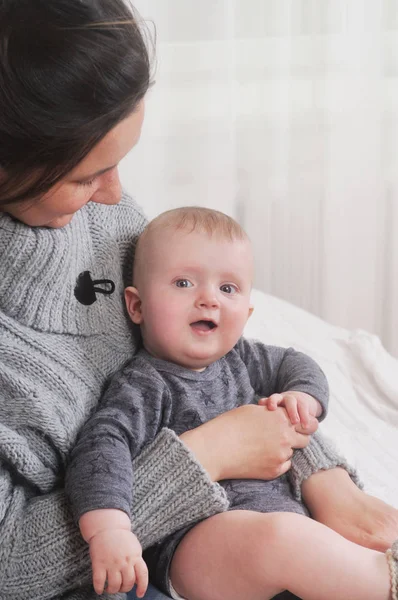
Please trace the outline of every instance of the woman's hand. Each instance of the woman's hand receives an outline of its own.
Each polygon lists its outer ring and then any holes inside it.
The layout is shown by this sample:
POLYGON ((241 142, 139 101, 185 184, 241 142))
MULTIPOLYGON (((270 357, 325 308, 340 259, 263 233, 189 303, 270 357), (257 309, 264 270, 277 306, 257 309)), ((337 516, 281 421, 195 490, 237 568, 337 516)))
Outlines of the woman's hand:
POLYGON ((315 432, 318 425, 316 419, 304 430, 298 425, 292 425, 285 409, 279 408, 270 412, 265 406, 247 405, 228 411, 195 429, 184 433, 179 437, 187 445, 210 475, 213 481, 219 481, 225 479, 259 479, 268 480, 276 478, 290 469, 293 449, 306 447, 310 440, 309 435, 315 432))
POLYGON ((365 493, 356 486, 346 471, 340 468, 317 472, 302 484, 302 496, 313 518, 334 530, 349 540, 365 547, 384 552, 389 548, 398 537, 398 510, 378 499, 365 493))

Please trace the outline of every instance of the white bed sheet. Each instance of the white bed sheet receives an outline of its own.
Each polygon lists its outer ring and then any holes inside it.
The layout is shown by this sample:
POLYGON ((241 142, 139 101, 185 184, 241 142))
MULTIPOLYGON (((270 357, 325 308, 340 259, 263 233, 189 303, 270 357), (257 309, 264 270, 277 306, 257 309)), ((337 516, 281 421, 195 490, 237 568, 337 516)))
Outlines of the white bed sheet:
POLYGON ((329 382, 331 393, 329 415, 319 429, 333 440, 336 446, 357 469, 367 491, 398 508, 398 362, 382 346, 379 338, 361 330, 351 331, 331 325, 309 313, 282 300, 254 290, 253 295, 254 312, 245 329, 245 337, 256 338, 267 344, 293 347, 310 355, 318 362, 325 372, 329 382))

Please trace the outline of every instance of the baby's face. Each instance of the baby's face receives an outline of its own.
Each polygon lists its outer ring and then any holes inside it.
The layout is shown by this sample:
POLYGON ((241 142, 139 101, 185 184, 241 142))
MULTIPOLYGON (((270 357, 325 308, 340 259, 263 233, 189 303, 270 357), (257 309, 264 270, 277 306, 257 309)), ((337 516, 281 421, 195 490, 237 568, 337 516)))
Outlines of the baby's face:
POLYGON ((141 300, 141 329, 145 347, 152 355, 181 365, 191 369, 202 369, 220 358, 232 349, 241 335, 251 310, 250 305, 253 265, 251 246, 248 241, 232 241, 198 232, 175 231, 167 228, 149 242, 150 246, 145 252, 145 269, 137 286, 141 300))

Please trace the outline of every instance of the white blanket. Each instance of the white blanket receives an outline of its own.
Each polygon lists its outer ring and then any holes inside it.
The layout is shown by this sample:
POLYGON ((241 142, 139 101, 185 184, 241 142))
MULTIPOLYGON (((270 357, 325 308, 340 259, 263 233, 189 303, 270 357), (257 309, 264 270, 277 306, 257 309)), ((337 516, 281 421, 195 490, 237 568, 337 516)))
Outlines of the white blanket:
POLYGON ((329 415, 320 427, 322 432, 334 441, 335 445, 358 470, 366 491, 382 499, 398 508, 398 361, 386 352, 377 337, 361 330, 351 331, 334 326, 284 301, 255 290, 253 296, 254 312, 246 327, 245 335, 271 345, 291 346, 312 356, 322 367, 328 379, 331 391, 329 415))

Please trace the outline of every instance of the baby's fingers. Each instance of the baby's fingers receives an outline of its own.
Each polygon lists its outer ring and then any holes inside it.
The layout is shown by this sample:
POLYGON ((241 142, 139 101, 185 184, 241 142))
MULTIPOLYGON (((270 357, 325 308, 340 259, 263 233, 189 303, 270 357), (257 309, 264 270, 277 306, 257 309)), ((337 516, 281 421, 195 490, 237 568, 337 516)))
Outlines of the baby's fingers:
POLYGON ((284 405, 288 414, 290 420, 292 424, 296 424, 300 422, 300 418, 297 405, 297 401, 295 397, 293 396, 285 396, 284 401, 284 405))
POLYGON ((279 404, 283 403, 283 396, 280 394, 272 394, 272 395, 262 401, 260 401, 261 404, 266 406, 269 410, 276 410, 279 404))
POLYGON ((126 593, 130 591, 134 586, 136 582, 136 575, 134 565, 128 563, 122 570, 122 585, 120 591, 126 593))
POLYGON ((116 570, 112 569, 113 570, 108 570, 107 575, 107 582, 106 591, 111 594, 115 594, 121 590, 122 584, 122 575, 120 570, 116 570))
POLYGON ((299 420, 304 428, 308 428, 310 420, 309 408, 307 404, 303 403, 299 403, 297 407, 299 415, 299 420))
POLYGON ((93 565, 93 585, 95 592, 99 595, 101 595, 104 591, 106 580, 106 569, 102 567, 96 567, 96 569, 93 565))
POLYGON ((146 564, 142 558, 135 564, 136 585, 137 584, 136 594, 138 598, 142 598, 144 596, 148 586, 148 570, 146 564))

